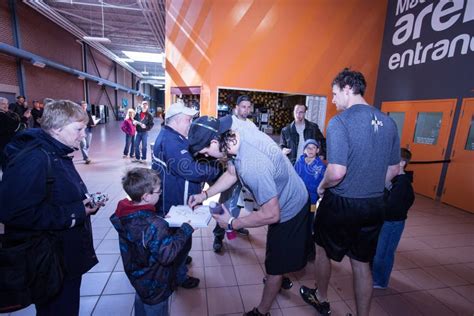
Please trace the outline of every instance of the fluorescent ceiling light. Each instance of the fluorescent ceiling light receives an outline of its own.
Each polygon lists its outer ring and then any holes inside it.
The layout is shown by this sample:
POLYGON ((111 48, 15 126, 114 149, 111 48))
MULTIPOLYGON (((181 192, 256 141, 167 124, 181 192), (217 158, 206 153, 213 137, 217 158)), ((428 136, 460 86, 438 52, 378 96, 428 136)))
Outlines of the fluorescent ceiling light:
POLYGON ((134 60, 135 61, 148 62, 159 63, 161 64, 163 60, 163 55, 162 53, 156 54, 158 53, 135 52, 131 51, 122 51, 127 57, 134 60))
POLYGON ((150 74, 149 73, 148 71, 142 71, 141 74, 146 75, 150 74))
POLYGON ((41 68, 45 68, 46 64, 40 61, 36 60, 33 60, 31 61, 34 66, 41 68))
POLYGON ((165 78, 165 76, 151 76, 146 79, 152 79, 161 80, 159 79, 164 80, 165 78))
POLYGON ((119 62, 120 61, 128 63, 132 63, 136 60, 134 60, 130 58, 119 58, 119 62))
POLYGON ((109 38, 103 37, 85 36, 82 38, 87 41, 95 42, 106 43, 111 43, 111 40, 109 38))

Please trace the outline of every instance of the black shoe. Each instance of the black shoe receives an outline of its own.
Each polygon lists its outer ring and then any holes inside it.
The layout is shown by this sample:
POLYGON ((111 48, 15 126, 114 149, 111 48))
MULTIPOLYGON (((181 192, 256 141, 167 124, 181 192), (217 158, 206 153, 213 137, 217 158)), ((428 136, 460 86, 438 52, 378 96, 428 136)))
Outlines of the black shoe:
POLYGON ((200 281, 200 279, 189 276, 187 276, 187 279, 180 285, 182 288, 189 289, 195 288, 199 285, 200 281))
POLYGON ((214 238, 213 249, 215 253, 219 253, 221 252, 223 247, 223 243, 222 239, 221 239, 217 237, 214 238))
POLYGON ((257 308, 256 306, 254 309, 250 311, 243 314, 243 316, 270 316, 270 313, 268 312, 264 314, 260 313, 257 308))
POLYGON ((244 228, 242 228, 235 231, 237 232, 237 233, 243 236, 249 236, 249 230, 244 228))
POLYGON ((321 302, 317 299, 316 292, 317 289, 312 289, 305 286, 301 286, 300 289, 300 294, 303 299, 307 304, 311 305, 322 315, 329 315, 331 314, 330 305, 328 302, 321 302))
MULTIPOLYGON (((288 290, 292 288, 293 284, 290 278, 286 277, 283 277, 281 287, 283 289, 288 290)), ((265 284, 267 279, 265 276, 263 279, 263 283, 265 284)))
POLYGON ((293 284, 290 278, 286 277, 283 277, 281 288, 287 290, 291 289, 293 285, 293 284))
POLYGON ((192 262, 192 257, 191 256, 187 256, 186 261, 185 259, 185 264, 188 265, 192 262))

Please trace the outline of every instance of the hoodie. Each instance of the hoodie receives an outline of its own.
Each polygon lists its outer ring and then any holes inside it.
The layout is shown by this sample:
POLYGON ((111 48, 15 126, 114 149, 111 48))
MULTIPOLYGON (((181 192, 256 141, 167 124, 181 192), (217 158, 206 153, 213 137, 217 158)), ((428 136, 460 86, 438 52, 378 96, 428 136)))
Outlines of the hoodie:
POLYGON ((69 154, 73 153, 73 149, 61 143, 42 130, 33 128, 25 130, 17 134, 5 148, 4 153, 9 163, 4 171, 3 178, 0 184, 0 222, 5 223, 5 233, 14 239, 31 235, 38 231, 54 231, 61 240, 66 272, 65 277, 77 277, 85 273, 98 262, 94 251, 90 216, 86 215, 83 202, 87 189, 76 169, 69 154), (53 180, 51 187, 50 199, 46 199, 47 186, 46 182, 48 169, 48 155, 50 160, 53 180), (21 151, 32 146, 36 147, 26 154, 18 155, 21 151), (44 149, 48 153, 47 157, 40 148, 44 149))
POLYGON ((392 186, 390 190, 386 190, 384 195, 386 204, 385 221, 401 221, 406 220, 408 211, 413 204, 415 199, 414 191, 412 186, 413 178, 413 172, 408 172, 406 173, 395 176, 392 180, 392 186))
POLYGON ((306 154, 302 154, 296 162, 294 167, 297 173, 302 179, 309 193, 311 201, 311 204, 316 204, 319 197, 317 193, 317 189, 324 176, 325 171, 326 167, 319 157, 316 157, 311 164, 307 164, 305 161, 306 154))
POLYGON ((128 278, 142 300, 145 304, 154 305, 164 301, 171 295, 177 284, 176 277, 178 267, 187 255, 189 242, 194 229, 186 223, 177 229, 170 229, 168 223, 162 218, 158 216, 153 205, 136 205, 127 199, 123 199, 119 202, 115 213, 109 218, 119 235, 119 243, 124 269, 128 278))

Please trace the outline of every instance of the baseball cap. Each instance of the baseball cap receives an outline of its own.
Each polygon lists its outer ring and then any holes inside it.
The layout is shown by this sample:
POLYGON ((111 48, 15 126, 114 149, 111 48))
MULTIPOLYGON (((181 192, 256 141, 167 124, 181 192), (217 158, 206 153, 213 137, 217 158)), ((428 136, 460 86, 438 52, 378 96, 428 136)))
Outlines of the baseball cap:
POLYGON ((210 144, 211 140, 231 129, 232 123, 232 116, 228 115, 219 119, 217 119, 211 116, 204 116, 200 117, 194 121, 191 124, 188 136, 189 147, 189 151, 194 154, 206 147, 210 144))
POLYGON ((320 148, 320 142, 314 139, 307 139, 304 144, 304 148, 305 150, 307 146, 311 144, 315 145, 316 147, 320 148))
POLYGON ((187 115, 192 116, 196 115, 198 112, 197 110, 190 108, 186 107, 184 104, 179 102, 180 103, 176 103, 172 104, 171 105, 166 112, 166 118, 169 118, 174 116, 178 114, 183 114, 187 115))

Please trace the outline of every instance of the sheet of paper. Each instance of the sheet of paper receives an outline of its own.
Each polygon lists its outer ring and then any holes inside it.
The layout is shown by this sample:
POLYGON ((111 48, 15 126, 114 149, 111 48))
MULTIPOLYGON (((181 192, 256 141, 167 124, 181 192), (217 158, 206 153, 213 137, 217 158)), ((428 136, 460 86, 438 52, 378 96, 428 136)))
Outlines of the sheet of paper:
POLYGON ((179 205, 177 206, 172 206, 165 219, 169 224, 170 227, 180 227, 184 222, 188 223, 195 228, 203 228, 208 226, 211 216, 208 206, 200 206, 192 210, 189 206, 185 205, 179 205))

